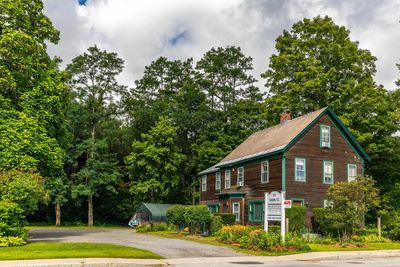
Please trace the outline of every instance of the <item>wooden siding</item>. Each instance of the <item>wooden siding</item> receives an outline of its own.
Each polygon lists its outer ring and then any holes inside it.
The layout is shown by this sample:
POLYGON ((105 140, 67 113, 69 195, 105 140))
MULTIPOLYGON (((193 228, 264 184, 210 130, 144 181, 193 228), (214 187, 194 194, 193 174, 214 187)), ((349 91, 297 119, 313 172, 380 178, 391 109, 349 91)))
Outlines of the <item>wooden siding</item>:
POLYGON ((286 199, 296 198, 303 199, 310 213, 313 208, 322 207, 324 199, 326 199, 326 192, 330 185, 323 183, 323 161, 332 161, 334 164, 334 183, 341 181, 347 181, 347 164, 357 164, 357 173, 362 174, 362 161, 332 123, 326 114, 317 123, 314 127, 294 144, 286 153, 286 199), (306 182, 299 182, 295 181, 294 172, 294 162, 296 157, 306 159, 306 182), (320 148, 320 124, 331 126, 331 148, 320 148))
MULTIPOLYGON (((307 215, 307 225, 310 225, 310 221, 312 214, 312 208, 323 207, 323 202, 326 198, 326 192, 330 184, 323 184, 323 161, 332 161, 334 164, 334 182, 343 181, 347 181, 347 164, 357 164, 357 175, 362 174, 363 162, 330 120, 328 115, 325 115, 285 153, 286 161, 286 198, 290 199, 303 200, 308 209, 307 215), (306 182, 298 182, 294 180, 294 164, 295 158, 302 158, 306 159, 306 182), (320 148, 320 124, 331 126, 331 148, 320 148)), ((200 194, 200 203, 208 205, 216 204, 220 204, 219 212, 223 212, 223 205, 226 205, 227 212, 232 212, 232 202, 241 202, 241 213, 242 223, 248 223, 249 203, 253 201, 262 201, 264 197, 264 192, 278 191, 282 190, 282 157, 276 157, 269 160, 269 183, 261 183, 261 162, 268 160, 262 159, 244 164, 239 164, 228 168, 231 170, 231 190, 225 189, 225 172, 226 168, 220 170, 221 176, 221 190, 215 191, 215 173, 207 174, 207 191, 200 194), (222 199, 216 194, 227 191, 232 192, 245 192, 244 198, 238 196, 222 199), (236 187, 237 183, 237 167, 244 167, 244 187, 236 187)))

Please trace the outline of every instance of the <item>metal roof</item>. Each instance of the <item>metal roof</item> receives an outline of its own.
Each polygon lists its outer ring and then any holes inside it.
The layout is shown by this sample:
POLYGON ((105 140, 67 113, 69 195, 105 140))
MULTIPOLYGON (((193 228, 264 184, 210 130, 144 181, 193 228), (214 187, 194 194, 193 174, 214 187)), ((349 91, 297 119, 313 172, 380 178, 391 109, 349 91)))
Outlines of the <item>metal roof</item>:
POLYGON ((167 210, 176 204, 165 204, 147 203, 143 203, 136 211, 136 213, 141 212, 146 212, 150 213, 151 217, 151 221, 167 221, 167 210))

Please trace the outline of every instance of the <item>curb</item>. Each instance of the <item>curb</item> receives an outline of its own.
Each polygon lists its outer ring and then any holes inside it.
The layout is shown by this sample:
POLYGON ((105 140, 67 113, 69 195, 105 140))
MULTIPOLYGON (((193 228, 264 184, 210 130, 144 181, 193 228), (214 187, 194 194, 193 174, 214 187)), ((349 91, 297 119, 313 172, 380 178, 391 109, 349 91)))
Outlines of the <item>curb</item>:
POLYGON ((371 251, 373 250, 369 251, 353 251, 352 253, 346 252, 339 253, 337 252, 324 252, 324 254, 328 254, 329 255, 308 255, 311 257, 299 258, 295 260, 297 261, 319 261, 340 260, 363 259, 377 258, 400 257, 400 250, 389 250, 381 251, 377 250, 371 251))

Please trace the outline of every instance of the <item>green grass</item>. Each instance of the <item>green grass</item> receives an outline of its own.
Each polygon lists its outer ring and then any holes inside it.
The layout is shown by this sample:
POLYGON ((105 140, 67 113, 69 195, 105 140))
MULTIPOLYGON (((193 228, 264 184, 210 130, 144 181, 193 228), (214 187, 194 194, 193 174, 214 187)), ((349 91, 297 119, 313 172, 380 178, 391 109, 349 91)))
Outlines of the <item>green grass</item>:
POLYGON ((83 229, 127 229, 131 228, 127 226, 126 227, 122 226, 107 225, 91 226, 92 227, 86 226, 79 226, 81 225, 73 226, 75 225, 67 226, 63 226, 45 225, 36 225, 38 226, 32 225, 31 225, 24 227, 28 230, 38 228, 64 228, 83 229))
POLYGON ((347 251, 368 250, 385 250, 400 249, 400 242, 389 242, 385 243, 366 243, 366 247, 354 247, 346 248, 338 247, 334 245, 318 244, 309 244, 310 248, 314 251, 347 251))
POLYGON ((129 258, 152 259, 161 259, 162 257, 149 251, 139 249, 130 247, 109 244, 91 243, 66 243, 44 242, 33 242, 24 246, 12 247, 0 247, 0 260, 11 260, 34 259, 45 259, 68 258, 129 258))

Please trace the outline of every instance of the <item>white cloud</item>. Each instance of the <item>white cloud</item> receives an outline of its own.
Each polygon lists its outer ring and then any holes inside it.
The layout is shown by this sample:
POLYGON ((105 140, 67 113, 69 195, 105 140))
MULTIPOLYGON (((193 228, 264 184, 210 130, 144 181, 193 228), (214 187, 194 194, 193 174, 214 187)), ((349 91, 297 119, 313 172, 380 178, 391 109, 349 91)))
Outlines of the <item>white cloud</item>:
MULTIPOLYGON (((61 32, 61 40, 58 46, 49 45, 49 53, 63 57, 65 63, 69 63, 71 59, 84 51, 88 47, 95 44, 104 49, 117 52, 125 61, 126 68, 121 78, 122 83, 132 86, 134 80, 140 78, 145 66, 160 56, 166 56, 172 59, 185 59, 192 56, 196 61, 213 46, 236 45, 242 47, 245 54, 254 57, 254 76, 260 80, 259 74, 266 70, 269 57, 274 52, 275 38, 285 29, 289 29, 293 23, 305 17, 313 17, 317 15, 330 15, 337 23, 350 28, 352 39, 360 41, 360 46, 370 50, 378 59, 378 72, 375 80, 390 89, 395 88, 393 83, 399 76, 395 63, 400 62, 400 51, 395 47, 400 37, 399 15, 400 11, 400 2, 395 0, 381 1, 376 0, 336 1, 308 0, 304 1, 264 0, 205 0, 199 1, 177 0, 144 0, 140 1, 124 0, 89 0, 86 6, 79 6, 77 0, 44 0, 46 13, 61 32)), ((263 80, 258 84, 262 86, 263 80)))

